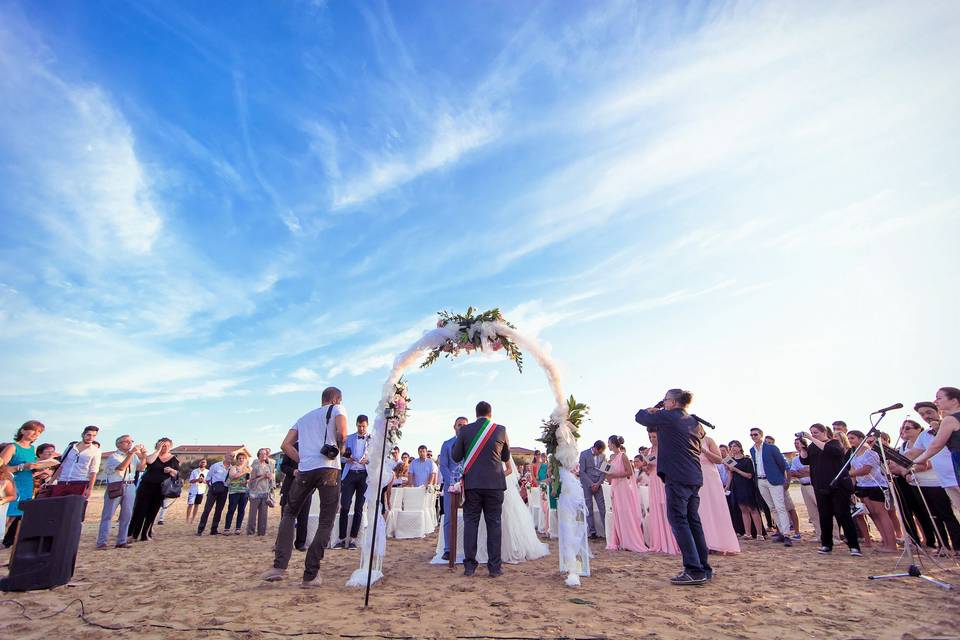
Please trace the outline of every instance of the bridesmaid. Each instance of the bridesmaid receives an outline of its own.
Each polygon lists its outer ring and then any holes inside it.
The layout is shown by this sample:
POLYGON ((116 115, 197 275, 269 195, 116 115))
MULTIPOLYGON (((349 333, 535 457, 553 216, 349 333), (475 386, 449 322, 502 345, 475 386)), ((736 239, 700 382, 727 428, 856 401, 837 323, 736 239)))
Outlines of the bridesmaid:
POLYGON ((703 484, 700 491, 699 513, 709 551, 734 554, 740 552, 738 537, 734 529, 725 495, 725 490, 716 465, 722 463, 723 459, 718 446, 712 438, 706 436, 702 442, 700 459, 703 475, 703 484))
POLYGON ((665 490, 662 480, 656 474, 657 441, 657 432, 648 432, 652 447, 648 451, 648 462, 646 468, 648 476, 649 498, 649 511, 647 517, 647 526, 649 537, 649 550, 674 555, 679 555, 679 549, 667 518, 665 490))
POLYGON ((607 524, 607 550, 625 550, 639 552, 649 551, 644 539, 637 487, 632 464, 624 451, 624 437, 613 435, 607 440, 611 456, 611 469, 605 476, 611 486, 611 515, 607 524))
POLYGON ((751 522, 754 526, 759 542, 764 540, 764 531, 757 502, 758 498, 756 487, 753 480, 754 468, 751 458, 745 455, 741 444, 737 439, 729 442, 729 449, 734 462, 727 465, 731 472, 727 487, 732 487, 732 491, 739 506, 745 532, 742 539, 751 539, 751 522))

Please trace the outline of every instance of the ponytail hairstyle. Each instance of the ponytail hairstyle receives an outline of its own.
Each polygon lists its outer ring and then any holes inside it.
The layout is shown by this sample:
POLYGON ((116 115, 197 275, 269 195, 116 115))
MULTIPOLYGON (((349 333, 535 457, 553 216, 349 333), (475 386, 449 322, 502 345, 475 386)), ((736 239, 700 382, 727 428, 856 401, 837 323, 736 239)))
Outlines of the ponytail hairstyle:
POLYGON ((692 402, 693 396, 691 392, 680 389, 669 389, 665 395, 665 397, 676 401, 680 407, 685 410, 692 402))
POLYGON ((616 435, 611 435, 608 439, 608 443, 615 446, 619 449, 623 449, 624 445, 624 437, 616 435))

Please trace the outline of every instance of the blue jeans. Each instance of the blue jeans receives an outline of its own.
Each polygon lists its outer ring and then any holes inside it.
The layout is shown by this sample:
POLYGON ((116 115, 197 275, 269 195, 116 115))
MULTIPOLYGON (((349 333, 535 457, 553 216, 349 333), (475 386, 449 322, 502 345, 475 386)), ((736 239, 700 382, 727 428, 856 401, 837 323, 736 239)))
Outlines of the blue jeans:
POLYGON ((125 544, 127 540, 128 528, 132 515, 136 492, 136 487, 132 484, 125 484, 123 488, 123 496, 111 500, 108 496, 105 489, 104 494, 103 506, 96 544, 98 546, 107 544, 113 516, 116 508, 120 506, 119 525, 116 545, 125 544))
POLYGON ((713 573, 708 561, 708 551, 698 511, 700 501, 699 494, 700 486, 675 483, 667 480, 665 485, 667 517, 681 553, 685 571, 697 579, 713 573))

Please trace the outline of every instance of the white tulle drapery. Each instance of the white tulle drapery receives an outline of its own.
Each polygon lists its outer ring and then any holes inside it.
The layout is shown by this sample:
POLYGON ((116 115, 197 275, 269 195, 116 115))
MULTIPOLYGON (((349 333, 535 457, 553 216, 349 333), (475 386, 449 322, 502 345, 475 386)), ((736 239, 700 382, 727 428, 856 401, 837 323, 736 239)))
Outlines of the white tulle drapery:
MULTIPOLYGON (((558 502, 560 570, 567 573, 566 584, 573 586, 580 585, 579 576, 589 576, 589 553, 585 522, 586 508, 579 482, 572 472, 578 461, 577 443, 567 416, 567 408, 558 367, 538 342, 528 338, 503 322, 475 322, 469 329, 471 337, 479 331, 484 347, 499 334, 512 339, 521 350, 532 355, 544 371, 556 402, 556 407, 550 416, 561 425, 558 431, 558 449, 555 455, 560 463, 562 488, 558 502)), ((392 469, 385 465, 381 474, 377 477, 385 450, 386 422, 385 411, 394 395, 395 386, 406 370, 422 361, 428 351, 456 337, 460 329, 459 325, 452 324, 426 331, 421 338, 397 357, 384 385, 370 439, 367 489, 364 495, 369 523, 374 521, 378 490, 382 490, 392 479, 392 469)), ((373 527, 366 527, 361 542, 361 563, 346 583, 351 587, 362 587, 366 585, 373 527)), ((371 581, 375 583, 383 577, 382 564, 386 548, 385 524, 379 519, 371 581)), ((387 442, 390 447, 397 443, 387 442)))

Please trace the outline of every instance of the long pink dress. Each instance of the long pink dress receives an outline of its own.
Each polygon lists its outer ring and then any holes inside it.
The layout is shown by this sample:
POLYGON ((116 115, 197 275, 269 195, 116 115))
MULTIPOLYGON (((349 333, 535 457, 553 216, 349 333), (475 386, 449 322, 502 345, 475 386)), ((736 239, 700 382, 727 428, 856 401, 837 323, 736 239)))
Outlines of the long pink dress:
MULTIPOLYGON (((644 541, 638 494, 635 480, 632 475, 628 477, 611 478, 610 482, 611 486, 612 514, 607 523, 607 550, 627 550, 637 552, 645 552, 650 551, 644 541)), ((613 473, 623 473, 627 470, 624 461, 624 455, 621 451, 611 461, 613 473)))
POLYGON ((708 460, 702 451, 700 458, 703 474, 703 484, 699 493, 700 498, 699 513, 706 542, 709 550, 725 553, 740 553, 740 547, 738 537, 733 527, 728 505, 720 476, 715 464, 708 460))
POLYGON ((667 518, 665 490, 662 480, 657 476, 655 462, 647 466, 653 471, 648 475, 649 487, 649 511, 647 515, 646 527, 649 535, 649 550, 674 555, 679 555, 679 549, 667 518))

